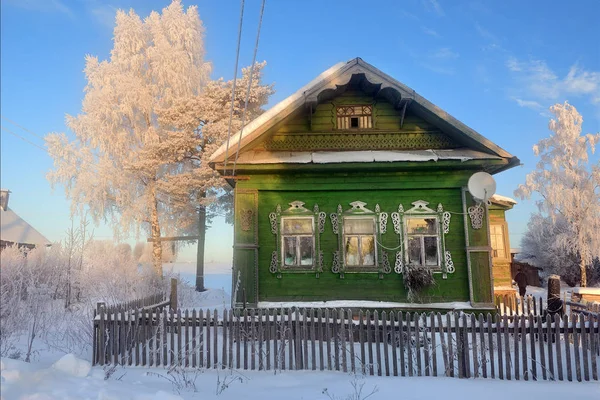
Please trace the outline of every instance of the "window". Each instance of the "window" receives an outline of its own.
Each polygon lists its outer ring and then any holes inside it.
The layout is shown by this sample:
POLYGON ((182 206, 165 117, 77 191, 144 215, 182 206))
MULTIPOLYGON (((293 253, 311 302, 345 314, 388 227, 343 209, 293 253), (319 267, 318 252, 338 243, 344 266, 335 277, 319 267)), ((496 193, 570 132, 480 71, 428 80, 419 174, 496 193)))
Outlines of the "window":
POLYGON ((493 257, 500 258, 506 258, 506 253, 504 239, 504 232, 503 225, 490 225, 490 235, 491 245, 493 253, 493 257))
POLYGON ((438 221, 437 217, 424 217, 420 218, 412 217, 406 217, 406 224, 407 246, 408 264, 431 267, 435 267, 439 266, 439 246, 438 221))
POLYGON ((305 268, 314 266, 314 248, 315 244, 314 235, 314 217, 282 217, 281 239, 282 241, 283 264, 284 268, 305 268))
POLYGON ((373 127, 372 118, 372 105, 346 105, 337 107, 337 129, 367 129, 373 127))
POLYGON ((376 249, 375 232, 376 234, 375 218, 371 217, 344 217, 343 222, 343 226, 344 262, 347 267, 370 267, 375 268, 377 264, 376 259, 376 249))

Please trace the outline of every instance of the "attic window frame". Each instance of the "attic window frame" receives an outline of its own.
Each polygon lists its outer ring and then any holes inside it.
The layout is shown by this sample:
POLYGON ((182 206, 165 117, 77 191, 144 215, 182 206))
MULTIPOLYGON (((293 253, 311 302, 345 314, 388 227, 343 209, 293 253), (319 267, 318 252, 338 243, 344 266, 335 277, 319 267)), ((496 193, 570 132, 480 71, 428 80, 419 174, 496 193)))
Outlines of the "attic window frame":
POLYGON ((373 120, 373 104, 345 104, 341 105, 336 105, 336 130, 352 130, 373 129, 374 125, 373 120), (358 126, 352 128, 352 121, 355 117, 358 126), (360 106, 360 111, 355 109, 360 106))

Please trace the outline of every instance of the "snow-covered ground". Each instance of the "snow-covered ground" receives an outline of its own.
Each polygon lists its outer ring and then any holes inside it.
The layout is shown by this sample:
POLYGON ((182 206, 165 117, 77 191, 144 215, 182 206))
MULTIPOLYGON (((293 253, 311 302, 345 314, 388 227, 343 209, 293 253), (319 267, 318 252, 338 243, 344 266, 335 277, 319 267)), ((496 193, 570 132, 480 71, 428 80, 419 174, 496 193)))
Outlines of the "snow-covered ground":
MULTIPOLYGON (((37 341, 31 363, 7 358, 2 358, 0 400, 99 399, 103 400, 122 399, 156 400, 193 399, 306 399, 343 400, 364 399, 375 390, 369 400, 399 398, 399 391, 409 399, 445 399, 484 398, 488 400, 522 397, 527 398, 542 396, 545 400, 571 398, 582 399, 600 399, 600 385, 596 382, 589 383, 505 381, 485 379, 430 378, 422 377, 401 378, 397 377, 363 377, 340 372, 287 371, 282 373, 259 371, 201 370, 190 369, 171 372, 164 368, 116 367, 91 367, 86 353, 76 357, 37 341), (357 397, 356 393, 362 386, 362 394, 357 397), (190 382, 186 387, 184 381, 190 382)), ((220 268, 207 269, 205 280, 208 290, 200 294, 188 286, 181 295, 188 296, 184 300, 194 308, 226 308, 229 303, 231 276, 226 269, 220 268)), ((186 282, 193 284, 195 275, 195 264, 166 264, 166 271, 170 268, 186 282)))
POLYGON ((2 400, 98 399, 103 400, 133 399, 138 400, 212 399, 341 399, 363 399, 375 390, 371 400, 400 398, 419 399, 471 399, 502 400, 509 398, 542 398, 546 400, 571 398, 581 400, 600 398, 600 386, 597 382, 589 383, 504 381, 477 379, 438 378, 361 377, 339 372, 312 372, 306 371, 277 373, 252 371, 192 370, 184 377, 194 381, 188 388, 174 382, 181 382, 184 376, 180 373, 168 374, 167 370, 158 368, 117 368, 107 380, 107 371, 100 367, 91 368, 85 362, 66 355, 67 359, 58 360, 58 365, 30 364, 21 361, 2 359, 2 400), (362 386, 362 397, 353 397, 356 392, 353 385, 358 389, 362 386))

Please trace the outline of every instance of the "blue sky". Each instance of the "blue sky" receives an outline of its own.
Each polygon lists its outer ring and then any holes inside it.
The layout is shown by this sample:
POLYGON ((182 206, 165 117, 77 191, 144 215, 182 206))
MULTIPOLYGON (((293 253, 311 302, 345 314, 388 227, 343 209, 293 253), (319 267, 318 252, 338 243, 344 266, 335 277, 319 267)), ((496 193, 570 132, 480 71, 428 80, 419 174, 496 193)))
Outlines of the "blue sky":
MULTIPOLYGON (((567 4, 563 1, 454 1, 432 0, 384 1, 283 1, 267 0, 258 59, 267 61, 265 82, 275 82, 276 94, 271 98, 270 106, 282 100, 332 65, 358 56, 412 88, 434 103, 522 160, 524 165, 497 175, 498 193, 511 196, 516 187, 536 165, 531 146, 548 133, 549 105, 567 100, 584 116, 584 132, 600 132, 600 41, 597 23, 600 12, 600 1, 583 0, 567 4)), ((168 5, 168 1, 116 0, 2 0, 1 20, 1 114, 37 135, 65 131, 64 115, 79 113, 85 82, 83 71, 86 53, 107 59, 112 46, 112 31, 116 9, 134 9, 143 17, 168 5)), ((69 204, 60 186, 53 191, 44 176, 51 167, 51 159, 40 149, 2 130, 1 141, 1 187, 11 189, 11 207, 52 241, 61 240, 70 224, 69 204)), ((185 6, 197 4, 206 30, 207 59, 213 63, 213 77, 232 78, 239 13, 239 1, 184 1, 185 6)), ((208 233, 206 260, 227 264, 231 258, 232 228, 218 219, 208 233)), ((246 0, 241 65, 250 65, 261 0, 246 0)), ((521 201, 508 215, 511 246, 517 247, 534 206, 532 201, 521 201)), ((42 147, 41 140, 3 118, 2 126, 42 147)), ((102 224, 95 229, 97 239, 111 238, 112 230, 102 224)), ((194 259, 195 246, 183 251, 182 259, 194 259)))

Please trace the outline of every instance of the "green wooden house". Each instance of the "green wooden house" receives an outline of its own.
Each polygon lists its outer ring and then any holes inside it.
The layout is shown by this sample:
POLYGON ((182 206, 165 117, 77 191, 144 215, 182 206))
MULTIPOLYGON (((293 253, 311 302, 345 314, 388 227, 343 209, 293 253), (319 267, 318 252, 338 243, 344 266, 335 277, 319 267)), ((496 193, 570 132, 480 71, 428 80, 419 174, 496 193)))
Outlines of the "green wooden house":
POLYGON ((491 307, 493 294, 492 262, 487 206, 477 204, 466 189, 468 178, 478 170, 494 174, 520 164, 518 159, 425 99, 408 87, 357 57, 336 65, 250 123, 213 154, 209 163, 235 186, 234 246, 232 304, 261 307, 302 306, 334 306, 380 308, 462 309, 491 307), (420 291, 417 304, 408 301, 403 276, 409 268, 425 268, 433 272, 435 284, 420 291), (238 141, 240 150, 235 167, 235 177, 231 179, 238 141))

